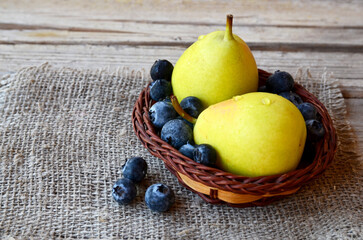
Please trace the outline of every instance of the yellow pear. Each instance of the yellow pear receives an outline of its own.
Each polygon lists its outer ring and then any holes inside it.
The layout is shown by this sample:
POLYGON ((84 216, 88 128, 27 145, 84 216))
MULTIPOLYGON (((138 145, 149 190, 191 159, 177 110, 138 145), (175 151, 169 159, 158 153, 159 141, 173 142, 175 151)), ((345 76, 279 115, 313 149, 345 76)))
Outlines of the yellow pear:
POLYGON ((214 147, 218 154, 217 163, 218 167, 225 171, 239 175, 251 177, 281 174, 293 170, 297 167, 303 152, 306 138, 306 128, 304 118, 296 106, 285 98, 275 94, 258 92, 254 92, 234 97, 231 99, 210 106, 199 115, 194 128, 194 139, 196 144, 209 144, 214 147))
POLYGON ((254 58, 247 44, 239 37, 232 33, 232 15, 227 15, 226 31, 216 31, 201 37, 184 52, 175 65, 172 76, 172 86, 174 94, 180 103, 185 97, 192 96, 199 98, 206 107, 213 104, 229 99, 234 96, 250 92, 257 91, 258 85, 258 69, 254 58))

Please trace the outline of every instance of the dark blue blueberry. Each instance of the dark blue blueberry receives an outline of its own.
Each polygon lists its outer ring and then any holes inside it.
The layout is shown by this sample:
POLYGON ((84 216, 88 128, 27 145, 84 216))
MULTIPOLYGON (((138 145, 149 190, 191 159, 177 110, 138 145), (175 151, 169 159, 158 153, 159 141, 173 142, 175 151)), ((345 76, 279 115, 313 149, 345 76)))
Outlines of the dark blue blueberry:
POLYGON ((312 142, 316 142, 320 139, 325 135, 325 131, 324 127, 322 123, 314 119, 309 120, 305 121, 307 129, 307 137, 308 141, 312 142))
POLYGON ((215 150, 211 145, 207 144, 202 144, 197 146, 193 152, 193 159, 198 163, 200 163, 204 165, 213 167, 216 163, 216 159, 217 155, 215 150))
POLYGON ((180 116, 179 116, 175 119, 179 119, 184 121, 187 125, 193 129, 194 128, 194 124, 188 121, 182 117, 180 116))
POLYGON ((172 94, 172 89, 171 82, 164 79, 161 79, 154 81, 154 85, 153 83, 150 89, 150 96, 153 100, 158 101, 160 101, 164 99, 172 94))
POLYGON ((266 85, 268 92, 276 93, 277 94, 283 92, 287 92, 292 90, 294 85, 294 80, 292 76, 289 73, 282 71, 277 70, 275 73, 269 76, 266 82, 266 85))
POLYGON ((150 90, 152 88, 155 83, 155 81, 152 81, 149 86, 150 90))
POLYGON ((135 184, 130 180, 126 178, 121 179, 117 180, 113 187, 112 191, 112 195, 115 200, 120 204, 124 205, 130 203, 136 196, 137 192, 135 184))
POLYGON ((151 210, 159 212, 164 212, 168 210, 174 204, 175 200, 175 196, 173 190, 165 184, 158 183, 150 186, 147 190, 145 194, 145 200, 146 204, 151 210))
POLYGON ((171 120, 164 125, 161 131, 161 139, 165 141, 175 148, 178 149, 183 145, 193 140, 193 133, 191 128, 182 120, 178 119, 173 119, 175 120, 171 120))
POLYGON ((313 104, 306 102, 297 106, 300 111, 302 114, 305 120, 308 120, 313 119, 317 120, 318 114, 317 110, 313 104))
POLYGON ((259 86, 257 91, 260 92, 268 92, 267 89, 266 85, 262 85, 260 86, 259 86))
POLYGON ((185 156, 191 159, 193 159, 193 152, 195 148, 195 146, 189 143, 188 143, 184 145, 179 149, 180 154, 181 153, 185 156))
POLYGON ((195 118, 198 118, 199 115, 203 110, 204 109, 202 103, 198 98, 193 96, 189 96, 189 97, 184 98, 180 103, 181 108, 187 113, 191 116, 195 118))
POLYGON ((279 95, 285 98, 290 101, 296 106, 297 106, 302 103, 303 103, 303 101, 299 95, 293 92, 289 91, 290 92, 281 92, 279 95))
POLYGON ((164 125, 166 123, 171 120, 176 118, 178 115, 174 108, 173 108, 172 104, 166 101, 161 101, 156 103, 150 108, 149 112, 149 116, 151 121, 155 127, 161 129, 164 125))
POLYGON ((152 66, 150 72, 151 78, 154 80, 162 79, 166 79, 167 81, 171 81, 171 78, 173 70, 173 65, 167 60, 157 60, 152 66))
POLYGON ((147 172, 147 164, 145 160, 143 158, 139 157, 134 157, 129 159, 128 159, 124 165, 122 167, 122 172, 124 177, 131 180, 136 183, 141 182, 144 178, 147 172))

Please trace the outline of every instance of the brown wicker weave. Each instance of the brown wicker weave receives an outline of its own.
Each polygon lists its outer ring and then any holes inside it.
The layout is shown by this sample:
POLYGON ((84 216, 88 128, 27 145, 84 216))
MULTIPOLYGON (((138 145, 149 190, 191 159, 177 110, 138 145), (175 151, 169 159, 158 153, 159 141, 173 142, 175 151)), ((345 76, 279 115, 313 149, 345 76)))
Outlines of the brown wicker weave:
MULTIPOLYGON (((285 174, 250 178, 236 175, 214 168, 208 167, 198 163, 186 157, 160 138, 157 131, 150 121, 148 113, 149 109, 154 102, 150 99, 148 86, 141 92, 133 110, 132 117, 133 128, 137 136, 152 155, 162 159, 168 169, 178 178, 179 182, 187 188, 196 193, 208 203, 216 204, 225 203, 231 206, 236 207, 259 206, 268 204, 277 199, 295 192, 304 184, 319 176, 333 160, 336 149, 336 135, 331 118, 323 104, 314 96, 299 84, 295 84, 295 92, 300 95, 305 102, 310 102, 316 107, 321 117, 321 121, 326 131, 325 137, 316 144, 316 153, 314 159, 302 159, 298 169, 285 174)), ((259 69, 259 80, 260 85, 264 84, 270 73, 259 69)))

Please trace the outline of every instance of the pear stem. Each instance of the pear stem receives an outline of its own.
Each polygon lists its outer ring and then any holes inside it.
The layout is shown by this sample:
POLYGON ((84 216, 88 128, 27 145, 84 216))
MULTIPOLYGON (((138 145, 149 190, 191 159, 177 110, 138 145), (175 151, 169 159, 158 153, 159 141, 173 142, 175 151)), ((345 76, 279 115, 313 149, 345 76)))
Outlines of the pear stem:
POLYGON ((224 40, 230 40, 234 39, 232 31, 233 17, 232 13, 227 15, 226 28, 224 38, 224 40))
POLYGON ((182 109, 177 99, 174 95, 171 95, 170 98, 173 106, 177 113, 183 118, 193 124, 195 124, 197 120, 197 119, 191 116, 182 109))

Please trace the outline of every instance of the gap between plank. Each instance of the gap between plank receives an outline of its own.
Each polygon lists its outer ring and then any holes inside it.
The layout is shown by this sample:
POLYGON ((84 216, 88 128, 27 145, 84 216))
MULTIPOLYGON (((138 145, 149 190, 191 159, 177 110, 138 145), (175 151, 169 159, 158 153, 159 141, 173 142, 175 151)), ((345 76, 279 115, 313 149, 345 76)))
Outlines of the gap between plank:
MULTIPOLYGON (((296 43, 286 43, 278 42, 280 43, 262 42, 246 42, 251 50, 273 51, 294 52, 304 51, 319 52, 336 52, 359 53, 363 53, 363 45, 353 44, 322 44, 296 43)), ((117 46, 121 45, 128 46, 153 46, 157 47, 159 46, 184 47, 186 48, 193 44, 193 42, 172 42, 150 41, 142 41, 138 42, 132 41, 98 41, 90 42, 68 41, 12 41, 0 40, 0 44, 7 45, 27 44, 34 45, 79 45, 102 46, 117 46)))

